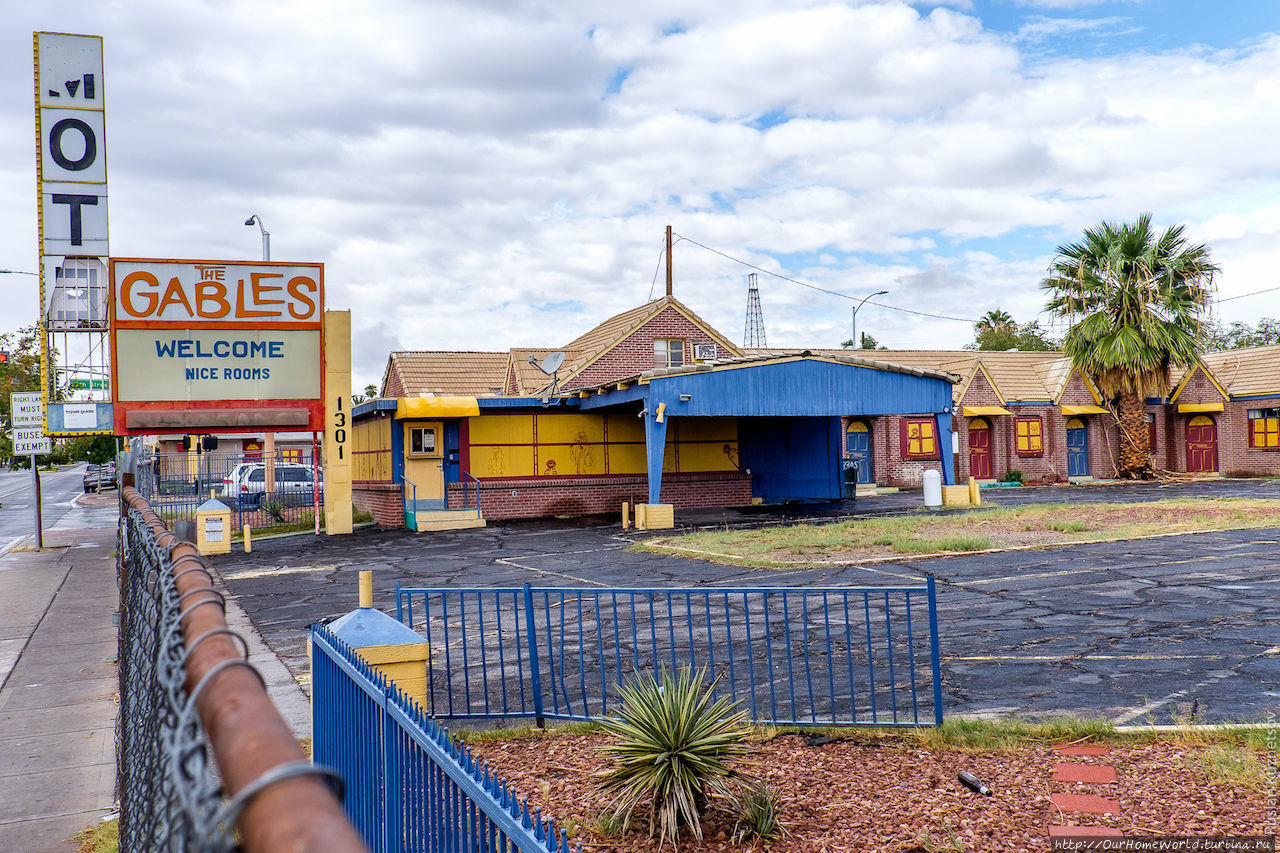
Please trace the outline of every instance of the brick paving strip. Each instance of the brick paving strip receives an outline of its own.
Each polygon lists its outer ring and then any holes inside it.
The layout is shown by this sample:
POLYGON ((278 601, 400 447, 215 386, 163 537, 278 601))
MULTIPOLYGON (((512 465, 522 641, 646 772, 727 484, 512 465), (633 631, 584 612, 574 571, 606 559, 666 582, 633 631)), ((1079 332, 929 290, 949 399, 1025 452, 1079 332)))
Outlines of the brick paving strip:
MULTIPOLYGON (((1118 780, 1114 767, 1100 764, 1072 764, 1058 763, 1053 766, 1052 777, 1053 782, 1105 785, 1116 784, 1118 780)), ((1051 794, 1050 801, 1059 812, 1074 812, 1082 814, 1120 814, 1120 800, 1089 794, 1079 794, 1056 792, 1051 794)), ((1123 833, 1116 828, 1094 825, 1049 824, 1048 831, 1050 839, 1057 837, 1123 837, 1123 833)), ((1101 756, 1110 754, 1109 748, 1104 746, 1076 745, 1067 745, 1052 748, 1060 756, 1101 756)))

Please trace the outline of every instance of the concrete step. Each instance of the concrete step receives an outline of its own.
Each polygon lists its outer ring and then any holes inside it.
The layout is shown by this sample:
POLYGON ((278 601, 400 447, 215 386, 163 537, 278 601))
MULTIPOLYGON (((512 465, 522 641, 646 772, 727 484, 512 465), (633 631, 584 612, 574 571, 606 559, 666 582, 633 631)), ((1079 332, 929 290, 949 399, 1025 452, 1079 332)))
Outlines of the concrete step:
POLYGON ((457 510, 435 510, 417 511, 416 516, 416 531, 421 532, 481 528, 486 526, 486 521, 477 509, 461 509, 457 510))

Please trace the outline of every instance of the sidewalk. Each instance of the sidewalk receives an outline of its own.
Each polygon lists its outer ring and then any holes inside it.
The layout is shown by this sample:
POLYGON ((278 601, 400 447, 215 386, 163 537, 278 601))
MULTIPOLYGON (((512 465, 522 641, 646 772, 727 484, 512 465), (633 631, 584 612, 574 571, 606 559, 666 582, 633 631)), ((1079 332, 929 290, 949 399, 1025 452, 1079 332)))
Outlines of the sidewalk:
MULTIPOLYGON (((116 612, 118 608, 115 554, 116 528, 58 529, 44 530, 44 550, 36 552, 30 536, 0 558, 0 851, 76 851, 69 838, 115 810, 115 729, 118 707, 116 612)), ((249 644, 250 660, 263 676, 276 707, 298 737, 310 737, 310 701, 280 660, 267 648, 239 606, 228 596, 227 621, 249 644)))
POLYGON ((36 553, 28 540, 0 558, 0 849, 33 852, 75 850, 69 838, 113 809, 115 768, 114 731, 117 710, 116 631, 112 617, 117 608, 114 528, 67 531, 44 531, 45 550, 36 553))

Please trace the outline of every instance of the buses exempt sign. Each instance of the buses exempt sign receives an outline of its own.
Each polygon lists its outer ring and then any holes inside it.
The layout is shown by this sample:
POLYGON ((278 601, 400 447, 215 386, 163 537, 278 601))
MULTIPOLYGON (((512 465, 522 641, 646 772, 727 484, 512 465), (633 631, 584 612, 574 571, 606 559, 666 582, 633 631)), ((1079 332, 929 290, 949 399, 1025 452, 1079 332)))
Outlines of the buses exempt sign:
POLYGON ((112 359, 115 428, 118 435, 163 431, 257 431, 265 429, 323 430, 323 265, 280 262, 237 262, 111 259, 112 359))

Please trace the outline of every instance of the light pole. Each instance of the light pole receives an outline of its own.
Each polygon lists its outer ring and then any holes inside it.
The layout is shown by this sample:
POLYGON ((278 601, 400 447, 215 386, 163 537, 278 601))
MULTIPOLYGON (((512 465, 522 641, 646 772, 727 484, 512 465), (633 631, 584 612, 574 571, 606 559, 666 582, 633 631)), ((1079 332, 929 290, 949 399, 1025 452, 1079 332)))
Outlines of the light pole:
POLYGON ((256 214, 252 214, 244 223, 247 226, 251 226, 256 223, 261 231, 262 243, 262 260, 266 261, 270 261, 270 234, 265 227, 260 216, 256 214))
POLYGON ((881 290, 864 297, 857 305, 852 307, 852 348, 857 349, 861 348, 857 340, 856 327, 856 316, 860 308, 871 298, 881 295, 887 295, 888 291, 881 290))
POLYGON ((38 273, 17 270, 7 269, 0 269, 0 274, 14 274, 29 275, 39 277, 38 273))

